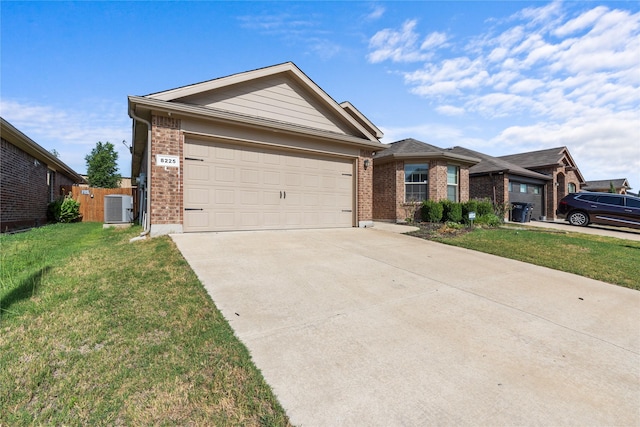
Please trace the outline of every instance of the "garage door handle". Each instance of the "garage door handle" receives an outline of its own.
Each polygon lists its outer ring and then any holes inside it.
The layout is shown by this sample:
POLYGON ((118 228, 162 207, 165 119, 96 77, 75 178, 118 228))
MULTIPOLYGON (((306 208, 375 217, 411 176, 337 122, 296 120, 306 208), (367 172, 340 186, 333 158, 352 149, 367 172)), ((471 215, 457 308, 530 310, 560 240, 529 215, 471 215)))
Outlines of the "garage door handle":
POLYGON ((280 199, 282 199, 282 191, 280 191, 280 199))
POLYGON ((352 210, 344 210, 343 208, 342 212, 352 212, 352 210))
POLYGON ((284 196, 284 199, 286 199, 286 191, 283 192, 284 196))
POLYGON ((196 158, 185 157, 185 160, 203 161, 204 161, 204 159, 200 159, 196 158))
POLYGON ((185 211, 201 211, 204 209, 202 208, 185 208, 185 211))

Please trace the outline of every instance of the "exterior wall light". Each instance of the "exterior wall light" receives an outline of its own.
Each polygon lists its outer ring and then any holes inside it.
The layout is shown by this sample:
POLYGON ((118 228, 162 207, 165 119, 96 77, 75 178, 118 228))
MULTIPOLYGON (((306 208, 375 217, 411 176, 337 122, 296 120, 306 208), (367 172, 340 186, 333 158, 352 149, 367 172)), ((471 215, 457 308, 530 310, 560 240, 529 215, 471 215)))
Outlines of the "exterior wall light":
POLYGON ((365 159, 364 162, 364 168, 365 170, 368 169, 369 165, 370 165, 370 161, 369 159, 365 159))

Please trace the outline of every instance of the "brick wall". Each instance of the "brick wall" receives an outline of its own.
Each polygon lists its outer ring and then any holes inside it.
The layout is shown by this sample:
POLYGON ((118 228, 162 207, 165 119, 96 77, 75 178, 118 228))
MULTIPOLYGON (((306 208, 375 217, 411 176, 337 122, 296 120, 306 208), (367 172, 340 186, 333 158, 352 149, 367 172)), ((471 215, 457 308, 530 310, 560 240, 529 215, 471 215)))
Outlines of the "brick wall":
POLYGON ((357 221, 372 221, 373 217, 373 160, 372 158, 373 152, 368 150, 360 150, 360 153, 357 164, 358 168, 358 186, 357 184, 358 191, 357 198, 358 202, 357 211, 357 221), (364 164, 365 160, 368 160, 369 164, 368 168, 365 169, 364 164))
POLYGON ((469 197, 470 192, 469 187, 470 183, 469 182, 469 168, 465 166, 465 167, 461 166, 459 174, 459 201, 463 203, 469 201, 470 195, 469 197))
POLYGON ((396 185, 396 162, 381 164, 376 164, 373 176, 373 218, 379 220, 396 221, 396 196, 397 192, 396 185))
POLYGON ((181 121, 178 119, 153 115, 152 120, 152 148, 151 189, 150 203, 152 224, 182 224, 183 218, 183 203, 182 180, 183 163, 182 159, 183 143, 183 137, 180 131, 181 121), (155 155, 167 155, 178 156, 180 160, 179 168, 156 166, 155 161, 155 155))
POLYGON ((3 232, 11 229, 30 227, 46 224, 46 214, 49 201, 47 178, 48 168, 33 157, 2 138, 0 152, 0 228, 3 232))
MULTIPOLYGON (((374 218, 379 220, 396 221, 404 221, 409 218, 419 220, 420 215, 419 210, 421 203, 405 203, 404 160, 376 165, 374 176, 374 218)), ((429 199, 436 200, 447 199, 447 162, 443 160, 432 160, 427 162, 429 166, 428 187, 429 199)), ((468 167, 460 167, 460 178, 459 189, 461 202, 468 201, 470 193, 469 172, 468 167)))
POLYGON ((429 199, 436 201, 447 199, 447 160, 432 160, 429 165, 428 185, 429 187, 429 199))
MULTIPOLYGON (((469 182, 469 195, 470 199, 483 199, 487 198, 496 204, 503 204, 509 202, 508 182, 508 175, 504 174, 490 176, 486 175, 470 177, 469 182)), ((508 213, 505 217, 508 217, 508 213)))

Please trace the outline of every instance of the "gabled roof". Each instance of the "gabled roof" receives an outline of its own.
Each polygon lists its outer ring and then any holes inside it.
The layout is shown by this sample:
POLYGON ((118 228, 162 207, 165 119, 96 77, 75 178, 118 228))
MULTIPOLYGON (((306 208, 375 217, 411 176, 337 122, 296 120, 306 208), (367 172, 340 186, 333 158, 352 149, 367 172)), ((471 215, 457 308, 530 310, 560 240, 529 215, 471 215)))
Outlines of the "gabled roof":
POLYGON ((465 164, 473 165, 481 161, 477 157, 453 152, 447 149, 443 149, 412 138, 408 138, 388 144, 387 148, 383 151, 376 154, 373 161, 379 163, 394 160, 431 159, 438 158, 455 161, 465 164))
POLYGON ((457 146, 450 149, 452 152, 468 156, 476 157, 480 159, 480 162, 469 169, 470 175, 484 175, 492 173, 504 173, 538 179, 545 180, 551 180, 550 176, 544 175, 527 169, 498 157, 495 157, 482 153, 462 147, 457 146))
POLYGON ((82 177, 71 168, 52 154, 23 133, 3 118, 0 116, 1 132, 2 138, 27 153, 52 170, 63 174, 67 176, 76 183, 84 183, 85 181, 82 177))
MULTIPOLYGON (((382 132, 349 103, 339 104, 324 91, 292 62, 286 62, 281 64, 239 73, 202 82, 151 94, 141 97, 130 97, 141 103, 142 99, 179 103, 181 99, 204 93, 222 89, 231 86, 250 82, 255 80, 280 74, 285 75, 298 83, 304 88, 327 109, 361 133, 364 139, 368 139, 372 142, 379 143, 378 139, 382 137, 382 132)), ((206 109, 200 112, 206 114, 206 109)))
POLYGON ((621 179, 600 180, 590 181, 586 181, 582 188, 583 190, 592 191, 596 191, 599 189, 609 189, 612 182, 614 186, 617 189, 625 188, 627 190, 631 189, 628 180, 625 178, 619 178, 621 179))
POLYGON ((384 135, 382 131, 378 128, 355 107, 348 101, 340 103, 340 106, 353 117, 362 124, 372 130, 378 139, 382 138, 384 135))
POLYGON ((527 169, 537 169, 547 167, 556 167, 561 166, 574 170, 582 183, 586 182, 585 181, 576 164, 571 156, 567 147, 558 147, 549 149, 528 152, 503 156, 499 158, 518 165, 527 169))

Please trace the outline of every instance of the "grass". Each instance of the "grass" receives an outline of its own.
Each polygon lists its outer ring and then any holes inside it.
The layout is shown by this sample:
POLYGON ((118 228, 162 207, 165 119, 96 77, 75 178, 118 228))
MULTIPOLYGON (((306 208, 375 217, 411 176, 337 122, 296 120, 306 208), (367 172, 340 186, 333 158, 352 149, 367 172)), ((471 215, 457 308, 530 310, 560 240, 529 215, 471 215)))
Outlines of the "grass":
POLYGON ((173 243, 167 236, 132 244, 128 242, 140 229, 103 230, 100 223, 54 224, 17 235, 1 235, 0 301, 0 425, 267 425, 271 426, 290 425, 287 417, 274 395, 253 363, 247 350, 239 341, 173 243))
POLYGON ((412 234, 451 245, 475 250, 575 274, 634 289, 640 290, 640 242, 615 238, 570 232, 558 232, 550 230, 528 228, 477 228, 467 233, 441 233, 433 234, 432 230, 422 230, 412 234))

